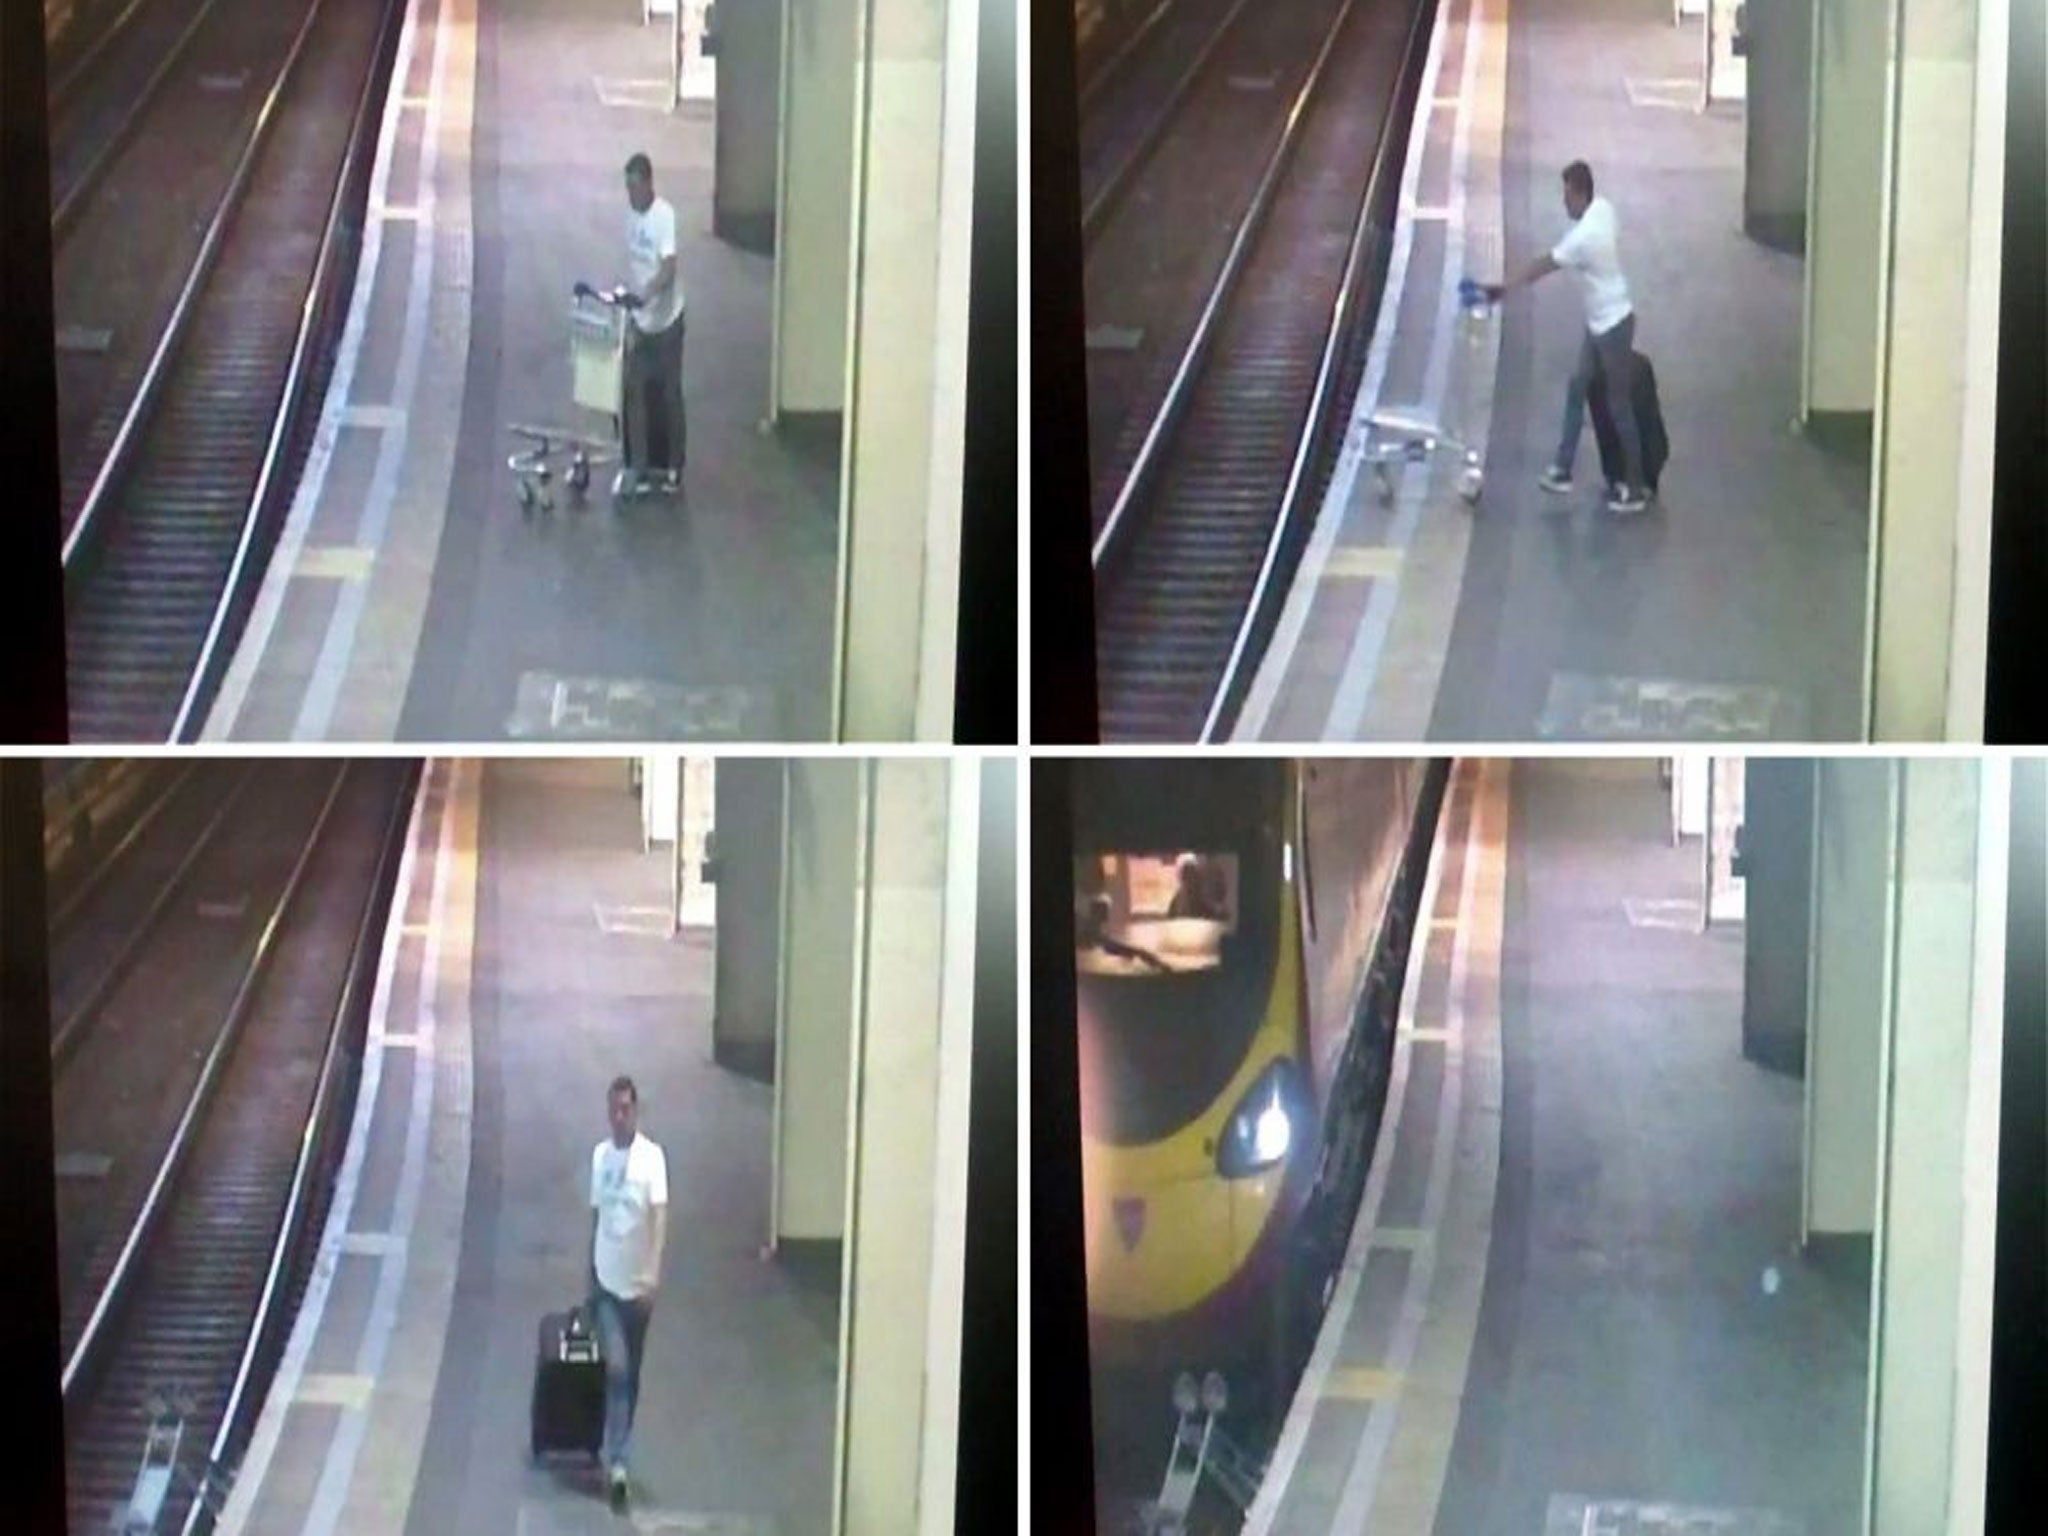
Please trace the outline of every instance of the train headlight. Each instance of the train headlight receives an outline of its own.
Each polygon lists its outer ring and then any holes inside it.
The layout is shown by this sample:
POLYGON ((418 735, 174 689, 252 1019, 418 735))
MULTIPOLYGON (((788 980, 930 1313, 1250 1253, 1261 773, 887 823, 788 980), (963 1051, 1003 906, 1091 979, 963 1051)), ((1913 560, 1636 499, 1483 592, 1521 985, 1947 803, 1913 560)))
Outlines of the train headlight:
POLYGON ((1303 1097, 1298 1072, 1292 1062, 1282 1059, 1271 1064, 1252 1085, 1227 1121, 1216 1152, 1219 1172, 1226 1178, 1246 1177, 1267 1171, 1285 1160, 1293 1146, 1303 1115, 1303 1097))

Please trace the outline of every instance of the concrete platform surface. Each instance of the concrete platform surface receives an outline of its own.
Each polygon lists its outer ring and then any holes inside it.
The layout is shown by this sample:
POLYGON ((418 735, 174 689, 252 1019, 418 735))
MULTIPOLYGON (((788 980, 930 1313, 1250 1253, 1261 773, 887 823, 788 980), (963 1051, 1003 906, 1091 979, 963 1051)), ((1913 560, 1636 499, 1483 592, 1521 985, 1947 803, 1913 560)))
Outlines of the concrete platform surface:
POLYGON ((1803 1089, 1741 1058, 1742 945, 1739 930, 1699 931, 1699 848, 1669 844, 1666 794, 1650 761, 1461 763, 1424 894, 1427 942, 1413 946, 1381 1136, 1329 1311, 1246 1527, 1247 1536, 1317 1536, 1368 1529, 1460 1536, 1651 1536, 1680 1531, 1738 1536, 1844 1536, 1858 1528, 1867 1376, 1868 1275, 1806 1261, 1799 1248, 1803 1089))
POLYGON ((1744 1061, 1740 1053, 1742 951, 1739 935, 1670 920, 1699 898, 1698 847, 1668 845, 1665 797, 1648 763, 1543 761, 1517 764, 1504 969, 1502 1167, 1480 1324, 1437 1531, 1445 1536, 1618 1529, 1678 1529, 1672 1511, 1691 1512, 1692 1529, 1833 1536, 1858 1529, 1867 1369, 1868 1285, 1830 1275, 1799 1257, 1802 1085, 1744 1061))
POLYGON ((227 1533, 401 1531, 421 1536, 542 1536, 598 1530, 780 1536, 829 1528, 839 1295, 837 1273, 803 1273, 766 1259, 770 1092, 712 1064, 709 934, 667 934, 667 856, 644 851, 624 762, 523 760, 435 765, 391 932, 395 954, 365 1092, 322 1263, 222 1529, 227 1533), (608 1512, 594 1466, 572 1460, 534 1465, 527 1448, 535 1321, 581 1296, 586 1266, 588 1149, 604 1134, 605 1085, 623 1070, 641 1086, 642 1128, 667 1150, 673 1203, 664 1279, 650 1326, 634 1449, 635 1504, 625 1522, 608 1512))
POLYGON ((1371 474, 1339 471, 1239 733, 1255 739, 1624 740, 1845 740, 1859 737, 1869 478, 1867 446, 1827 446, 1798 432, 1803 265, 1742 234, 1743 123, 1739 105, 1698 112, 1699 21, 1673 27, 1667 9, 1626 0, 1448 0, 1434 98, 1417 123, 1415 185, 1388 290, 1395 335, 1381 381, 1369 369, 1348 454, 1363 444, 1363 416, 1379 406, 1420 406, 1480 443, 1486 487, 1476 512, 1458 501, 1456 465, 1407 477, 1394 507, 1382 509, 1371 474), (1672 452, 1658 505, 1630 520, 1604 511, 1594 436, 1583 434, 1570 497, 1542 494, 1536 476, 1555 453, 1565 389, 1584 327, 1579 291, 1566 275, 1514 296, 1473 336, 1456 303, 1456 278, 1515 268, 1550 247, 1566 226, 1559 173, 1582 157, 1621 215, 1623 260, 1637 308, 1637 345, 1656 365, 1672 452), (1475 419, 1462 419, 1462 377, 1475 369, 1492 375, 1475 419), (1448 363, 1430 356, 1439 336, 1450 341, 1448 363))
POLYGON ((813 740, 827 735, 837 539, 838 442, 759 430, 769 399, 772 264, 710 236, 713 124, 708 101, 667 111, 666 25, 643 27, 632 6, 597 12, 568 0, 412 0, 385 117, 358 280, 317 439, 254 613, 207 728, 215 740, 813 740), (677 206, 688 325, 684 366, 690 453, 683 494, 615 509, 603 493, 549 514, 522 516, 506 461, 513 422, 608 432, 572 404, 568 301, 575 280, 618 281, 625 271, 623 163, 637 149, 652 156, 658 189, 677 206))

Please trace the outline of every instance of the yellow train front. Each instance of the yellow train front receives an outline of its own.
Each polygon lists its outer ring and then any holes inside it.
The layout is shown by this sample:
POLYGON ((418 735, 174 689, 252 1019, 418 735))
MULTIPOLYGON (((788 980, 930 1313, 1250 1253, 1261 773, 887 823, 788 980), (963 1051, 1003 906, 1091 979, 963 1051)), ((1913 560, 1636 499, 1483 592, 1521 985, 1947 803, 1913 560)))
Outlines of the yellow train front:
MULTIPOLYGON (((1076 766, 1076 972, 1084 1144, 1083 1163, 1091 1347, 1103 1417, 1165 1415, 1172 1378, 1182 1371, 1223 1373, 1241 1426, 1275 1417, 1318 1325, 1333 1261, 1328 1224, 1310 1221, 1328 1181, 1325 1115, 1333 1081, 1360 1070, 1354 1026, 1383 990, 1360 982, 1404 946, 1386 940, 1402 919, 1394 895, 1427 795, 1425 765, 1384 760, 1315 764, 1189 759, 1098 760, 1076 766)), ((1391 1016, 1363 1021, 1391 1036, 1391 1016)))

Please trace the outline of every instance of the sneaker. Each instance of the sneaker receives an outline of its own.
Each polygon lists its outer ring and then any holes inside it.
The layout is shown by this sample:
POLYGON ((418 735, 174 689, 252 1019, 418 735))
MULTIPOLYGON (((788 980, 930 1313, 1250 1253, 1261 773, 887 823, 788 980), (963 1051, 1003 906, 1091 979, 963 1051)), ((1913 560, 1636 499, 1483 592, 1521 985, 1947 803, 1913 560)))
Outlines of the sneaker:
POLYGON ((1539 478, 1539 485, 1544 491, 1554 494, 1564 494, 1572 488, 1572 479, 1569 470, 1555 464, 1545 468, 1539 478))
POLYGON ((610 1470, 608 1490, 610 1505, 614 1513, 623 1512, 627 1504, 629 1488, 627 1474, 623 1466, 615 1465, 610 1470))
POLYGON ((1610 495, 1606 503, 1609 511, 1618 515, 1631 515, 1643 512, 1648 504, 1647 499, 1640 490, 1629 487, 1620 487, 1610 495))
POLYGON ((681 471, 672 469, 666 472, 664 479, 664 487, 668 492, 672 493, 678 490, 681 484, 681 471))

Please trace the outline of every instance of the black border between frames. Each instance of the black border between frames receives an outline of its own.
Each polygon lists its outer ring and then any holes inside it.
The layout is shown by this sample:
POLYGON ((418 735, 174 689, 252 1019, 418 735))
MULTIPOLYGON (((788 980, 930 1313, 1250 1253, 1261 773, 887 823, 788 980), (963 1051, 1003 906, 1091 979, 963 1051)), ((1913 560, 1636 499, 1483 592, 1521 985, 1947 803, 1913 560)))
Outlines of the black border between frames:
POLYGON ((1072 762, 1035 758, 1030 777, 1031 902, 1030 941, 1032 1072, 1031 1311, 1031 1442, 1032 1530, 1081 1534, 1094 1530, 1093 1414, 1087 1338, 1086 1272, 1082 1217, 1081 1135, 1075 988, 1072 961, 1072 762))
POLYGON ((0 1307, 0 1380, 4 1380, 7 1479, 0 1498, 9 1531, 63 1533, 66 1516, 51 1076, 41 761, 32 757, 0 761, 0 1188, 0 1252, 7 1254, 6 1304, 0 1307))
POLYGON ((1985 1528, 1991 1533, 2038 1531, 2044 1484, 2041 1434, 2048 1415, 2048 1233, 2048 761, 2021 758, 2013 766, 2005 958, 2004 1026, 1985 1528))
POLYGON ((1017 268, 1016 8, 1012 0, 983 0, 978 45, 970 286, 953 738, 959 744, 1006 745, 1018 741, 1018 607, 1017 268))
POLYGON ((2048 740, 2048 688, 2044 688, 2039 660, 2047 647, 2041 597, 2048 570, 2048 529, 2043 526, 2043 508, 2048 506, 2048 316, 2048 37, 2048 5, 2024 2, 2011 6, 1997 422, 1984 738, 1993 744, 2038 745, 2048 740))
POLYGON ((12 661, 0 698, 0 738, 8 744, 64 743, 68 737, 52 271, 43 7, 22 3, 0 6, 0 470, 5 476, 8 540, 0 607, 11 619, 4 643, 12 661))
POLYGON ((1014 759, 988 759, 983 766, 979 807, 977 933, 975 948, 971 1103, 968 1160, 962 1352, 955 1527, 961 1536, 1006 1529, 1018 1505, 1017 1078, 1017 937, 1018 773, 1014 759))
POLYGON ((1031 62, 1031 481, 1031 740, 1037 743, 1092 744, 1098 740, 1093 580, 1089 549, 1090 478, 1086 419, 1075 19, 1071 0, 1041 0, 1032 7, 1031 62))

